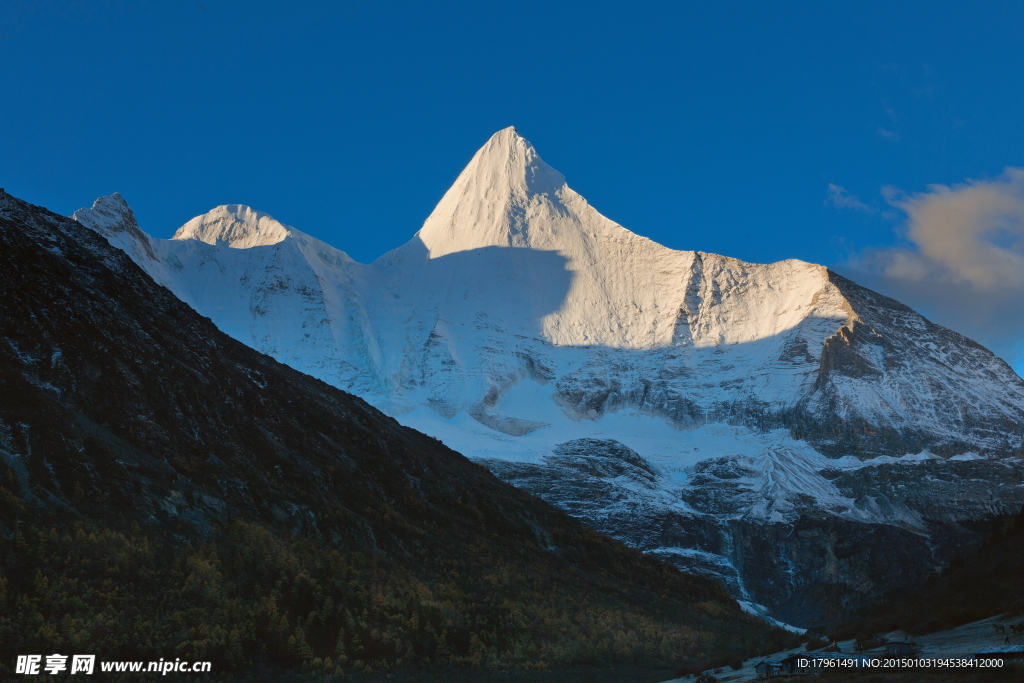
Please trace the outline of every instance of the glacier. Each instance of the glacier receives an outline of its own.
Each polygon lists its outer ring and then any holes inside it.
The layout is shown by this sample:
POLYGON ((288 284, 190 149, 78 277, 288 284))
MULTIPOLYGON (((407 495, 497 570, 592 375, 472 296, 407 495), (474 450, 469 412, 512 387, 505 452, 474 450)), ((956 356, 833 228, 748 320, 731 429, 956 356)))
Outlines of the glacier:
POLYGON ((744 602, 765 605, 793 624, 821 614, 821 586, 837 587, 844 605, 879 588, 926 574, 978 538, 977 523, 1024 505, 1024 382, 1004 362, 970 339, 934 324, 900 303, 857 285, 822 266, 795 260, 759 265, 713 254, 668 249, 598 214, 512 127, 498 132, 478 151, 411 241, 368 264, 246 205, 223 205, 187 222, 167 241, 144 234, 121 195, 105 196, 73 216, 123 250, 153 278, 237 340, 332 385, 351 391, 405 424, 432 435, 508 480, 579 516, 590 525, 682 567, 718 577, 744 602), (890 558, 873 563, 835 556, 842 536, 890 558), (913 494, 915 486, 933 492, 923 500, 913 494), (891 485, 903 477, 912 487, 891 485))

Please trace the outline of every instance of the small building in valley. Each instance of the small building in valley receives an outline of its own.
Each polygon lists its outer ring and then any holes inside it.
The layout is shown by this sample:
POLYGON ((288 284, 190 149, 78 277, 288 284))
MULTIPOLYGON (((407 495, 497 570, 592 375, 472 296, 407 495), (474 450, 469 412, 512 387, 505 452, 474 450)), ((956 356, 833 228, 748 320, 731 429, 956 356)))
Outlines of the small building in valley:
POLYGON ((780 675, 782 671, 782 665, 780 662, 768 661, 763 661, 755 665, 755 670, 758 680, 772 678, 780 675))

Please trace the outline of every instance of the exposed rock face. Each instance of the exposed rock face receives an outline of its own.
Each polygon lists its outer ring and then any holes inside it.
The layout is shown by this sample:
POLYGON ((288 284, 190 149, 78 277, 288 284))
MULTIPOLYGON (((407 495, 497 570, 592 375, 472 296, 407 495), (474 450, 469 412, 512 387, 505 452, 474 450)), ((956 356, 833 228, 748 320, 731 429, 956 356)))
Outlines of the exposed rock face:
POLYGON ((585 438, 561 444, 538 465, 495 460, 482 460, 496 475, 520 488, 530 491, 581 519, 593 528, 618 538, 630 545, 654 554, 684 570, 713 576, 726 584, 732 594, 740 599, 751 597, 743 590, 738 574, 727 558, 728 537, 714 515, 695 514, 678 508, 675 497, 664 490, 664 482, 654 466, 631 449, 616 441, 585 438))
POLYGON ((972 550, 989 530, 986 520, 1024 507, 1024 464, 1018 459, 957 461, 938 459, 847 468, 827 465, 803 471, 804 482, 798 481, 804 460, 783 448, 774 451, 770 465, 757 458, 738 456, 706 459, 691 467, 686 484, 676 489, 654 465, 618 441, 585 438, 562 444, 536 465, 488 459, 483 462, 501 478, 542 497, 598 529, 684 569, 716 577, 739 599, 771 606, 776 617, 788 623, 820 624, 892 587, 918 583, 957 554, 972 550))
POLYGON ((830 272, 830 279, 857 314, 857 319, 828 339, 821 349, 818 374, 814 388, 802 406, 804 414, 795 416, 794 433, 812 442, 819 451, 834 456, 899 455, 927 450, 943 456, 978 450, 1000 455, 1022 456, 1021 381, 1004 362, 976 342, 933 323, 899 303, 830 272))
MULTIPOLYGON (((143 269, 231 336, 300 370, 356 393, 392 416, 487 464, 501 476, 545 497, 629 543, 723 578, 740 594, 781 609, 821 581, 861 596, 872 585, 914 577, 976 538, 969 525, 1020 506, 1022 488, 1015 476, 1024 448, 1024 381, 986 348, 818 265, 792 260, 763 265, 700 252, 670 250, 627 230, 599 214, 511 128, 498 133, 479 151, 412 240, 368 265, 248 207, 225 206, 189 221, 172 240, 156 240, 117 227, 133 223, 126 205, 111 213, 108 199, 75 215, 129 253, 143 269), (949 487, 933 490, 940 514, 847 480, 866 462, 875 473, 904 462, 955 457, 992 459, 977 485, 953 467, 949 487), (802 550, 786 556, 774 525, 797 525, 855 533, 864 552, 885 559, 823 574, 802 550), (615 441, 651 465, 654 480, 598 476, 575 460, 552 460, 564 443, 582 443, 607 469, 614 450, 584 440, 615 441), (737 550, 758 540, 736 521, 761 529, 773 559, 759 566, 737 550), (889 548, 894 534, 924 539, 929 555, 911 562, 907 553, 889 548), (793 578, 765 578, 795 559, 793 578), (965 495, 983 502, 959 505, 965 495)), ((908 488, 930 489, 931 466, 908 465, 908 488)))
POLYGON ((937 567, 928 538, 893 525, 860 523, 829 515, 801 515, 791 524, 764 524, 738 520, 729 525, 733 563, 744 578, 744 584, 755 602, 772 606, 774 615, 784 622, 811 625, 830 621, 847 609, 861 605, 869 598, 893 587, 921 582, 937 567))

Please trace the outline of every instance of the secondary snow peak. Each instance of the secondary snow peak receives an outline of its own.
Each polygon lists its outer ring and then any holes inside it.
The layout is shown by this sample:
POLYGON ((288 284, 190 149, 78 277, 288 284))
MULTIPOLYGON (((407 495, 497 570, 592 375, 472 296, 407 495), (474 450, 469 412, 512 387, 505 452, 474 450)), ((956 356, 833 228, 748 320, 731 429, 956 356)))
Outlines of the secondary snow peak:
POLYGON ((102 228, 114 229, 126 223, 135 224, 135 219, 132 211, 128 204, 120 194, 116 192, 111 195, 98 198, 94 202, 91 208, 82 208, 73 213, 72 218, 82 224, 94 230, 102 232, 102 228))
MULTIPOLYGON (((73 219, 105 237, 112 245, 125 251, 144 268, 157 261, 150 239, 139 227, 131 208, 121 195, 116 192, 111 195, 96 199, 91 208, 81 208, 72 215, 73 219)), ((153 274, 154 279, 166 286, 166 281, 153 274)))
POLYGON ((279 222, 268 214, 254 210, 249 206, 235 204, 218 206, 207 213, 193 218, 176 231, 172 239, 178 240, 195 239, 211 245, 222 245, 234 248, 246 248, 278 244, 294 233, 294 229, 279 222))

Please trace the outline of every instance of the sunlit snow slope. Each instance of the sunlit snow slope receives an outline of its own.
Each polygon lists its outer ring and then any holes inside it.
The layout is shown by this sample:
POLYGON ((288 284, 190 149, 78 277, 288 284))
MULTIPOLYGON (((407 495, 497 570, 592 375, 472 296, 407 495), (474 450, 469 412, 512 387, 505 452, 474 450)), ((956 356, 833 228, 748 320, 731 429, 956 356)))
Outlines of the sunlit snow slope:
MULTIPOLYGON (((411 241, 367 265, 248 206, 224 205, 186 223, 171 240, 152 239, 140 231, 125 201, 115 194, 74 215, 130 254, 143 269, 230 335, 292 366, 359 395, 403 421, 488 464, 501 475, 579 514, 592 524, 688 567, 727 577, 739 597, 779 605, 801 592, 810 574, 777 558, 778 586, 748 591, 743 575, 756 567, 743 553, 742 524, 793 524, 813 509, 850 524, 884 525, 923 538, 934 533, 927 515, 892 492, 869 496, 834 473, 913 462, 968 462, 971 458, 1020 455, 1024 436, 1024 384, 1006 364, 969 339, 931 323, 909 309, 818 266, 793 259, 763 266, 707 253, 669 250, 599 215, 512 127, 497 133, 480 149, 411 241), (604 463, 633 452, 651 471, 638 479, 558 458, 565 448, 604 463), (708 524, 707 533, 666 533, 669 518, 680 527, 708 524), (606 497, 592 501, 587 493, 608 485, 606 497)), ((994 514, 1022 502, 1019 479, 972 514, 994 514)), ((854 585, 859 579, 826 573, 814 581, 854 585)), ((992 465, 1017 471, 1019 459, 992 465)))

